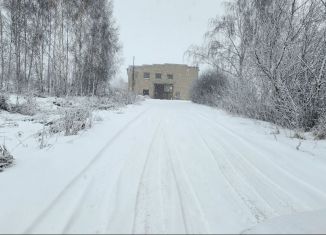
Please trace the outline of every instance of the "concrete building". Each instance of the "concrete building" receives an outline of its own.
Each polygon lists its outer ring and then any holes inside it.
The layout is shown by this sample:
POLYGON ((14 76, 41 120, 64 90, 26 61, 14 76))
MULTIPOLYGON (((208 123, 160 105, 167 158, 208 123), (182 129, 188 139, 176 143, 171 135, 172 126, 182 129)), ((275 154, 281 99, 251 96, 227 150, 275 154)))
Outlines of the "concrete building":
POLYGON ((147 95, 152 98, 159 99, 174 99, 189 100, 191 87, 193 83, 198 77, 199 70, 198 67, 191 67, 186 65, 172 64, 155 64, 153 65, 131 66, 127 69, 128 75, 128 87, 130 91, 133 91, 140 95, 147 95))

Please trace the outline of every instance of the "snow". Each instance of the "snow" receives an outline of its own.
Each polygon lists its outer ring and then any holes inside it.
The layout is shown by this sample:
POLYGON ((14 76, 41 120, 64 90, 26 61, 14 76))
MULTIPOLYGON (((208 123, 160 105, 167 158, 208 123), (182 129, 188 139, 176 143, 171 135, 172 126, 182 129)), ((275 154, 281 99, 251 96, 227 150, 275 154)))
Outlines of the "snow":
POLYGON ((314 141, 308 133, 305 140, 289 138, 293 133, 288 130, 280 129, 280 134, 273 134, 275 128, 270 124, 232 116, 218 110, 184 101, 169 101, 147 100, 140 105, 133 105, 113 111, 102 111, 97 113, 103 120, 87 131, 81 132, 78 136, 66 137, 61 136, 51 139, 51 147, 40 150, 36 140, 28 137, 42 128, 40 124, 21 120, 22 116, 0 112, 0 118, 12 118, 20 126, 0 128, 10 136, 6 141, 11 154, 16 158, 16 165, 0 174, 0 233, 236 233, 249 232, 256 233, 289 232, 308 233, 317 231, 321 233, 326 233, 324 223, 326 204, 326 141, 314 141), (17 137, 17 130, 23 130, 23 137, 17 137), (17 146, 17 138, 26 139, 17 146), (300 149, 295 149, 302 140, 300 149))
POLYGON ((326 210, 322 210, 320 211, 308 212, 291 215, 281 216, 266 222, 246 231, 245 233, 252 234, 312 234, 324 234, 326 230, 326 225, 325 221, 326 217, 326 210))

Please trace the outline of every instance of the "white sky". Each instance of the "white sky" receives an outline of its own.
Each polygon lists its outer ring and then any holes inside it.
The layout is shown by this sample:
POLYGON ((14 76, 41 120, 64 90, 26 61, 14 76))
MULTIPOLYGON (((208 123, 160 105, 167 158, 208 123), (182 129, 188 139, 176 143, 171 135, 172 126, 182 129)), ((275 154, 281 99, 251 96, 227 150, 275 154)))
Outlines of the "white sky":
POLYGON ((221 15, 223 8, 223 0, 114 0, 114 14, 120 29, 120 37, 123 47, 123 63, 120 76, 126 80, 126 68, 132 64, 132 57, 135 56, 135 65, 161 63, 185 63, 189 62, 184 57, 184 52, 193 44, 200 44, 207 29, 209 19, 217 15, 221 15))

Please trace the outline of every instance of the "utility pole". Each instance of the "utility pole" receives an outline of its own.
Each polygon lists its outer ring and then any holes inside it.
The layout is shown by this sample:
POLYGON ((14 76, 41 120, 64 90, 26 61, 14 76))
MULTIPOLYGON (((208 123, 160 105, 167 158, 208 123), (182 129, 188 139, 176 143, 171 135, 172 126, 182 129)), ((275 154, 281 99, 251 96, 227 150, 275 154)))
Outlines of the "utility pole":
POLYGON ((133 60, 132 75, 132 91, 134 91, 135 87, 135 64, 134 66, 135 60, 135 56, 133 56, 133 60))

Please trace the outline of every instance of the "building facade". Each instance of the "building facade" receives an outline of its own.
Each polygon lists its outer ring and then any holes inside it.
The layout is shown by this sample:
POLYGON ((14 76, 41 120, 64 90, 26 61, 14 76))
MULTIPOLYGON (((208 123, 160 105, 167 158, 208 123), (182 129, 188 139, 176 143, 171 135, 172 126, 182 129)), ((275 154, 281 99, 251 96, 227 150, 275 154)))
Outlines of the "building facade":
POLYGON ((193 83, 198 77, 199 70, 198 67, 191 67, 186 65, 170 64, 155 64, 153 65, 131 66, 127 69, 128 75, 128 87, 130 91, 134 91, 136 94, 143 95, 147 95, 155 99, 171 99, 190 100, 190 91, 193 83))

